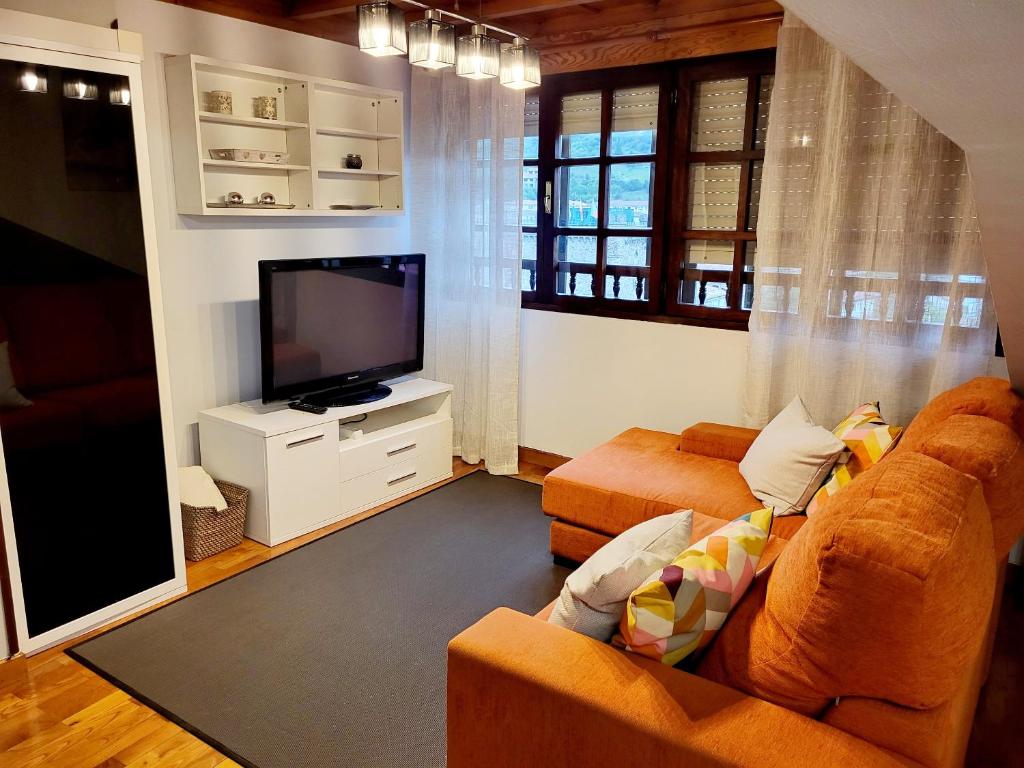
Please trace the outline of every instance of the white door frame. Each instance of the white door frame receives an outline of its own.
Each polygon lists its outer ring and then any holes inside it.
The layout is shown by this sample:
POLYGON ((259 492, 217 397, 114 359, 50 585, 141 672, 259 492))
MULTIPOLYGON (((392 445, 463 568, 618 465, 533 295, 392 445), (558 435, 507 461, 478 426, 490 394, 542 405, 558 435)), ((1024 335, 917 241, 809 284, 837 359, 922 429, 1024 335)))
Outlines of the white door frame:
MULTIPOLYGON (((155 220, 146 130, 140 56, 131 53, 99 51, 82 54, 83 46, 14 37, 6 32, 0 36, 0 59, 120 75, 129 78, 143 232, 151 310, 163 439, 174 569, 174 578, 142 592, 38 635, 30 635, 28 631, 6 467, 0 438, 0 521, 3 529, 8 565, 18 649, 21 653, 31 654, 60 643, 118 618, 186 591, 186 577, 177 478, 177 469, 164 323, 155 231, 155 220)), ((82 506, 82 514, 91 514, 92 510, 86 499, 82 506)))

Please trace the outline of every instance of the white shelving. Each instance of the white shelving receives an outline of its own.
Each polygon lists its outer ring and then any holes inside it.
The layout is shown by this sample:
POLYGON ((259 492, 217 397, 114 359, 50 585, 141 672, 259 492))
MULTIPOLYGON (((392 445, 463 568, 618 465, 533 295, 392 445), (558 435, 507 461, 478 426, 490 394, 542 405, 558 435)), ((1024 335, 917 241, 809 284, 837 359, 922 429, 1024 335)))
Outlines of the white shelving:
POLYGON ((404 175, 403 96, 400 92, 249 65, 231 63, 194 55, 167 57, 165 65, 178 210, 181 214, 219 216, 376 216, 404 214, 404 175), (289 153, 287 164, 211 160, 210 150, 230 148, 289 153), (289 209, 265 209, 210 207, 211 202, 222 204, 229 192, 240 192, 247 203, 270 191, 279 203, 294 205, 289 209), (231 91, 233 114, 206 111, 206 93, 216 90, 231 91), (253 99, 264 95, 277 98, 277 120, 256 117, 251 114, 253 99), (359 154, 364 164, 360 170, 342 167, 347 154, 359 154), (367 210, 331 209, 332 205, 375 206, 367 210))
POLYGON ((336 175, 359 176, 388 177, 400 176, 400 172, 395 171, 375 170, 340 168, 317 168, 318 174, 325 175, 338 174, 336 175))
POLYGON ((199 121, 232 125, 240 125, 264 128, 273 130, 302 129, 309 128, 309 123, 301 122, 277 120, 271 120, 264 118, 248 117, 201 111, 198 115, 199 121))
POLYGON ((205 159, 201 162, 205 166, 211 166, 228 168, 253 169, 263 170, 268 172, 279 171, 309 171, 311 166, 305 165, 297 165, 281 163, 271 163, 247 161, 219 160, 205 159))
POLYGON ((315 130, 318 135, 358 138, 373 139, 377 140, 382 139, 396 139, 400 138, 400 134, 392 134, 341 128, 329 127, 320 127, 315 130))

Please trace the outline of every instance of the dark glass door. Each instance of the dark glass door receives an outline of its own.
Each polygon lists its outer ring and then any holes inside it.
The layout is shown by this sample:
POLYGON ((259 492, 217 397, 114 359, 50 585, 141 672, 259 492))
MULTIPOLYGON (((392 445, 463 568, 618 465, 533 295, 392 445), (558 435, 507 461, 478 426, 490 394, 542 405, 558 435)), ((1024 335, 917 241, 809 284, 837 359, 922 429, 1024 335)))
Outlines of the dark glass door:
POLYGON ((173 579, 174 567, 165 464, 129 84, 123 76, 0 60, 0 421, 28 633, 33 637, 173 579))

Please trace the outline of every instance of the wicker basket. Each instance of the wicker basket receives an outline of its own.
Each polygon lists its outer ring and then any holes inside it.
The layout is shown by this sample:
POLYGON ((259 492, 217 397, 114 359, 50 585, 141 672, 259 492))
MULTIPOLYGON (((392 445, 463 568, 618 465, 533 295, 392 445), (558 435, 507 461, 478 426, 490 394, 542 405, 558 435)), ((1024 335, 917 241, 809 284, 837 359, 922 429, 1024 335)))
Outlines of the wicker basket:
POLYGON ((224 510, 218 511, 212 507, 194 507, 181 502, 185 557, 191 561, 199 561, 241 543, 243 535, 249 493, 247 489, 221 481, 214 481, 229 506, 224 510))

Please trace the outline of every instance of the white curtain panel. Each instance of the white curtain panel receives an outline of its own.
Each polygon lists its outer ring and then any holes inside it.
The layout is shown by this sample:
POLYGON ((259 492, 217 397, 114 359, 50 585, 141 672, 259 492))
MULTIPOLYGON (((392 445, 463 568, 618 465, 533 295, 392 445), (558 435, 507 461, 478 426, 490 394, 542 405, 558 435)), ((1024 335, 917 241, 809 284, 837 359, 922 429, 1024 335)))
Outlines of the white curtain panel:
POLYGON ((745 409, 748 424, 762 427, 798 393, 819 422, 831 427, 859 403, 878 400, 889 421, 906 424, 931 397, 974 376, 985 374, 994 354, 996 327, 970 180, 963 151, 797 19, 787 13, 780 35, 760 199, 745 409))
POLYGON ((413 66, 411 93, 411 244, 427 254, 426 342, 425 375, 453 385, 454 453, 473 465, 483 460, 488 471, 499 475, 518 472, 518 413, 522 152, 524 128, 524 94, 500 85, 497 80, 473 81, 456 76, 452 70, 433 73, 413 66))

